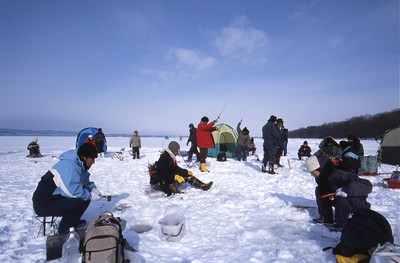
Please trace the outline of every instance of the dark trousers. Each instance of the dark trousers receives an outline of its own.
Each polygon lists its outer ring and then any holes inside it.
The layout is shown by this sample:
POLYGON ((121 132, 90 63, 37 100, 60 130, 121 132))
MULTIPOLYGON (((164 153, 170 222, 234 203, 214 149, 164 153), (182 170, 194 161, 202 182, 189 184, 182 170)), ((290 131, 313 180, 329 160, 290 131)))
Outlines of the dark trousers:
POLYGON ((65 233, 71 227, 76 226, 79 222, 81 217, 88 207, 90 203, 90 199, 86 201, 80 198, 67 198, 60 195, 58 196, 53 196, 57 198, 48 201, 46 205, 39 206, 34 206, 34 210, 38 216, 61 216, 62 218, 59 225, 58 233, 65 233))
POLYGON ((263 164, 266 166, 268 162, 272 165, 275 163, 277 150, 276 146, 263 146, 264 156, 263 160, 263 164))
POLYGON ((370 208, 370 204, 367 202, 365 197, 345 197, 335 196, 334 204, 335 206, 335 223, 338 225, 343 227, 346 223, 347 222, 350 215, 355 213, 361 208, 370 208))
POLYGON ((333 207, 333 202, 328 198, 321 198, 322 194, 319 187, 318 186, 315 188, 316 204, 317 202, 318 211, 319 215, 323 216, 325 220, 325 221, 329 221, 333 222, 333 210, 332 205, 333 207))
POLYGON ((208 153, 208 148, 200 148, 200 163, 204 163, 206 162, 206 158, 208 153))
POLYGON ((192 144, 189 150, 188 155, 188 160, 191 161, 192 159, 193 154, 195 154, 198 161, 199 159, 200 161, 200 153, 197 148, 197 145, 194 145, 192 144))
POLYGON ((133 159, 138 158, 136 159, 140 159, 140 154, 139 147, 132 147, 133 157, 133 159))

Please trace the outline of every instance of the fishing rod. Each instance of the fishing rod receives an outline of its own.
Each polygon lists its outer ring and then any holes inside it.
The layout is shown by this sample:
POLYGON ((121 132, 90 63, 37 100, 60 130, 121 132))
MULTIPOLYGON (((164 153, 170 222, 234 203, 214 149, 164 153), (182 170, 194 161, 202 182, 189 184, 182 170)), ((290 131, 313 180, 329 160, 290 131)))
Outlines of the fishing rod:
POLYGON ((230 100, 232 95, 228 98, 228 99, 224 105, 222 109, 218 115, 217 119, 219 119, 221 114, 222 114, 225 108, 230 100))

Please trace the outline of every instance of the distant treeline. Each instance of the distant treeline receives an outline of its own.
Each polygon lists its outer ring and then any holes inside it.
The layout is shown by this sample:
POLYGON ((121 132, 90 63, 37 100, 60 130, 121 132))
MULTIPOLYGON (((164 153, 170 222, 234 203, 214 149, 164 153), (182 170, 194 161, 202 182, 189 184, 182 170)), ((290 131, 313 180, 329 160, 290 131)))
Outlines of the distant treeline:
POLYGON ((289 137, 294 138, 322 138, 329 135, 335 138, 346 138, 350 134, 354 134, 360 138, 375 138, 385 133, 385 131, 395 128, 400 126, 400 108, 392 111, 372 115, 368 115, 353 117, 344 121, 328 123, 318 126, 311 126, 291 131, 289 131, 289 137))

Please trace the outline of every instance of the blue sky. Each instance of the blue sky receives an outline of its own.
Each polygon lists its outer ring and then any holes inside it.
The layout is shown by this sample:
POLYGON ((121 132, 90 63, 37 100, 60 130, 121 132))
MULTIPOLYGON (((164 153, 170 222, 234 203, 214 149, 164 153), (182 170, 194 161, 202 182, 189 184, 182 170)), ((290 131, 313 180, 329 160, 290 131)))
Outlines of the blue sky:
POLYGON ((115 1, 93 0, 83 1, 1 0, 0 5, 0 128, 78 131, 87 126, 102 127, 105 133, 131 133, 137 129, 141 135, 188 135, 188 123, 198 124, 202 115, 214 119, 222 112, 220 121, 235 127, 239 120, 243 119, 242 127, 247 126, 252 136, 260 136, 262 127, 271 114, 283 118, 289 130, 347 119, 355 116, 379 113, 399 108, 399 0, 340 0, 336 1, 300 0, 226 0, 115 1))

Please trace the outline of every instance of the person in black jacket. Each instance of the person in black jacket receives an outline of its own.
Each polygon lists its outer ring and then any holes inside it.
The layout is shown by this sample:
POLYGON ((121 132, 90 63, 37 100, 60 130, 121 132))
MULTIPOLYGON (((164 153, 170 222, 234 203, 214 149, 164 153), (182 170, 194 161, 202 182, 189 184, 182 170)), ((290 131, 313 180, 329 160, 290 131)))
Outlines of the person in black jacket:
POLYGON ((341 231, 348 219, 349 215, 354 213, 361 208, 370 208, 370 205, 367 201, 367 196, 372 190, 372 184, 368 180, 359 178, 354 172, 345 171, 337 168, 327 156, 311 156, 306 161, 306 168, 315 178, 317 185, 315 192, 318 209, 320 217, 314 220, 314 222, 319 223, 330 224, 334 223, 334 227, 338 230, 341 231), (335 212, 333 217, 332 204, 335 208, 335 212))
POLYGON ((308 145, 308 142, 306 141, 304 141, 302 145, 300 147, 298 151, 298 156, 299 160, 301 160, 303 156, 308 157, 312 156, 311 155, 311 149, 308 145))
POLYGON ((197 128, 195 128, 193 123, 190 123, 189 126, 189 132, 190 132, 186 145, 188 146, 190 142, 191 144, 191 146, 188 152, 188 162, 191 162, 192 160, 193 154, 195 154, 198 161, 200 161, 200 154, 197 147, 197 128))
POLYGON ((104 151, 106 139, 105 135, 102 130, 102 128, 99 128, 97 133, 95 134, 93 138, 96 142, 96 146, 97 152, 100 157, 104 157, 104 151))
POLYGON ((156 171, 150 178, 150 183, 153 187, 157 188, 158 187, 165 193, 169 196, 175 193, 179 193, 178 186, 186 182, 205 191, 209 190, 213 183, 212 180, 210 183, 206 184, 197 179, 190 170, 184 169, 177 165, 176 157, 179 153, 180 145, 175 141, 171 141, 168 146, 161 154, 159 159, 156 164, 156 171))
POLYGON ((43 156, 40 152, 40 147, 38 143, 38 139, 36 138, 35 138, 28 144, 27 148, 29 151, 29 155, 26 156, 32 158, 43 157, 43 156))
POLYGON ((267 123, 263 126, 262 130, 263 140, 263 152, 264 150, 263 164, 260 170, 265 173, 275 174, 274 170, 274 166, 276 159, 277 150, 279 137, 280 135, 279 131, 276 126, 277 116, 271 115, 267 123), (268 166, 268 171, 267 169, 268 166))

